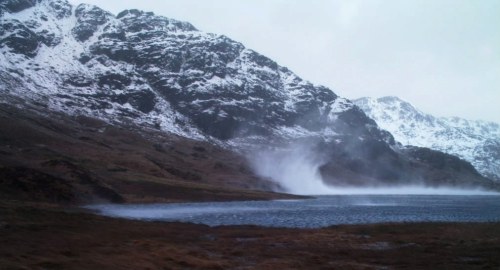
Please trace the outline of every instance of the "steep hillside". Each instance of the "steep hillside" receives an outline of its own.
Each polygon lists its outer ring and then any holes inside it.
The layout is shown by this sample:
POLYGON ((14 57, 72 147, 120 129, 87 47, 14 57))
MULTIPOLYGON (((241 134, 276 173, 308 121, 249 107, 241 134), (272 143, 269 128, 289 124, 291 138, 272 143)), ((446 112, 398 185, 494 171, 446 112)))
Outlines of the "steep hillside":
POLYGON ((251 170, 243 156, 206 142, 193 140, 160 132, 156 130, 133 126, 113 126, 102 121, 84 116, 69 116, 59 113, 36 114, 40 108, 29 106, 21 109, 3 103, 0 109, 0 177, 0 199, 32 200, 56 203, 73 204, 105 202, 163 202, 266 199, 291 198, 287 195, 265 192, 271 190, 283 190, 274 183, 258 177, 251 170))
POLYGON ((42 0, 34 6, 14 13, 4 12, 0 37, 2 73, 1 81, 9 93, 45 103, 53 110, 91 115, 107 120, 125 118, 140 124, 145 124, 185 136, 197 138, 208 136, 226 140, 237 136, 254 135, 288 135, 294 137, 300 134, 309 135, 315 132, 336 132, 341 126, 333 124, 340 118, 353 114, 359 120, 353 124, 363 128, 365 124, 375 125, 347 100, 338 97, 327 88, 314 85, 298 77, 286 68, 226 37, 197 31, 192 25, 137 10, 126 10, 115 16, 94 6, 80 5, 74 9, 65 1, 42 0))
MULTIPOLYGON (((328 88, 315 85, 296 76, 292 71, 224 36, 201 32, 190 24, 136 10, 125 10, 116 16, 97 7, 83 4, 73 8, 66 0, 5 0, 0 5, 0 101, 6 104, 15 104, 20 108, 27 107, 36 108, 36 113, 47 115, 57 112, 70 116, 83 116, 99 119, 120 129, 155 130, 167 136, 180 136, 223 147, 227 150, 243 152, 263 147, 262 152, 282 151, 288 157, 290 152, 300 156, 305 154, 292 150, 299 144, 313 154, 309 160, 314 175, 321 174, 321 180, 329 184, 354 185, 368 185, 426 183, 434 185, 444 184, 442 174, 459 180, 456 185, 491 186, 489 180, 482 177, 472 168, 456 164, 466 169, 456 172, 451 165, 436 169, 434 165, 412 154, 398 147, 391 134, 379 128, 376 123, 351 102, 338 96, 328 88)), ((283 156, 271 154, 271 162, 283 163, 283 156)), ((300 192, 287 187, 286 179, 280 183, 287 191, 300 192)), ((433 153, 435 159, 442 159, 441 153, 433 153)), ((307 182, 311 176, 306 176, 299 181, 307 182)))

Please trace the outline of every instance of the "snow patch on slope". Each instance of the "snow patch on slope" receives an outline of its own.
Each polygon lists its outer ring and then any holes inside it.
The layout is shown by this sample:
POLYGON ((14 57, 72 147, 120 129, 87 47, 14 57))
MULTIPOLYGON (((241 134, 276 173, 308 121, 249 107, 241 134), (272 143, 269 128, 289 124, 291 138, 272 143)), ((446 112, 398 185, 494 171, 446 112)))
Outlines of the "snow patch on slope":
POLYGON ((378 99, 370 98, 362 98, 354 101, 366 114, 377 122, 380 127, 392 133, 396 140, 405 145, 411 145, 430 148, 454 155, 470 162, 485 176, 499 180, 500 176, 500 125, 496 123, 483 121, 473 121, 455 117, 435 117, 419 110, 407 102, 395 97, 383 97, 378 99))

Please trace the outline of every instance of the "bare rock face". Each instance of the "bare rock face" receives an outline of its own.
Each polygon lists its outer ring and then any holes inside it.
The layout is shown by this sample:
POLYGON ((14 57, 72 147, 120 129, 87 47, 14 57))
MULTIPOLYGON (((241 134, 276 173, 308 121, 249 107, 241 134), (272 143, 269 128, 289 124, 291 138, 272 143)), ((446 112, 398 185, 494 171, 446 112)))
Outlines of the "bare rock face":
POLYGON ((2 28, 0 31, 0 35, 2 35, 2 39, 0 39, 0 46, 4 46, 10 48, 13 53, 24 55, 28 57, 32 57, 36 56, 38 50, 41 43, 41 37, 40 37, 22 23, 18 21, 13 20, 1 24, 2 28))
POLYGON ((77 19, 77 25, 72 29, 72 33, 75 39, 81 42, 88 40, 98 29, 102 25, 109 21, 113 16, 113 15, 95 6, 80 4, 75 10, 75 15, 77 19))
MULTIPOLYGON (((69 115, 84 115, 98 118, 113 124, 132 123, 144 128, 152 128, 186 137, 240 146, 260 142, 292 142, 304 138, 314 138, 319 153, 326 157, 321 170, 324 179, 334 179, 334 176, 349 175, 344 182, 364 184, 379 182, 410 182, 406 175, 412 175, 411 156, 398 145, 390 133, 378 127, 377 123, 350 101, 336 95, 331 89, 313 84, 300 78, 287 68, 227 37, 198 31, 193 25, 138 10, 126 10, 115 16, 97 7, 83 4, 75 8, 63 0, 16 1, 10 0, 1 3, 2 27, 0 31, 0 84, 4 89, 1 98, 5 100, 15 97, 30 103, 42 104, 48 110, 63 112, 69 115)), ((419 169, 424 170, 431 165, 421 161, 419 169)))
POLYGON ((40 1, 25 7, 24 21, 17 21, 15 12, 6 14, 2 45, 8 68, 12 70, 20 69, 20 62, 29 66, 37 66, 37 75, 22 71, 28 77, 41 77, 53 83, 49 86, 41 84, 32 86, 30 91, 45 96, 58 96, 50 101, 55 109, 82 111, 77 104, 94 109, 93 115, 110 118, 114 115, 133 117, 132 121, 147 122, 151 125, 166 124, 165 129, 172 131, 172 124, 179 131, 188 126, 206 135, 223 140, 256 135, 296 138, 297 133, 320 136, 326 131, 342 133, 354 132, 393 143, 390 135, 377 128, 375 123, 347 100, 340 98, 327 88, 314 85, 298 77, 286 68, 226 37, 200 32, 189 23, 181 22, 138 10, 126 10, 115 16, 97 7, 83 4, 75 8, 74 13, 63 1, 55 2, 40 1), (21 54, 35 59, 31 61, 20 59, 21 54), (65 89, 55 94, 54 89, 65 89), (178 116, 172 118, 172 109, 178 116))
POLYGON ((0 3, 0 7, 1 9, 11 13, 16 13, 31 7, 35 6, 35 5, 37 1, 35 0, 6 0, 1 2, 3 2, 4 3, 0 3))

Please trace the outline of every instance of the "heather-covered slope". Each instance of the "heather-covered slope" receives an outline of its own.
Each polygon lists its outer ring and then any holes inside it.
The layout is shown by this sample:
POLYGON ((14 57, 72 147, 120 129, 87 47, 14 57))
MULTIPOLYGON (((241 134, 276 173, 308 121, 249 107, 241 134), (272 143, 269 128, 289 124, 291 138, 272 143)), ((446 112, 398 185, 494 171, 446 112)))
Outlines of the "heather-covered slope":
POLYGON ((74 117, 59 113, 39 114, 35 112, 41 108, 31 107, 17 108, 11 105, 1 104, 0 111, 0 125, 2 129, 0 133, 0 200, 9 199, 67 204, 110 202, 174 202, 197 201, 274 199, 292 197, 265 191, 280 189, 276 184, 258 177, 252 172, 241 155, 206 142, 197 141, 134 126, 113 126, 99 120, 83 116, 74 117))

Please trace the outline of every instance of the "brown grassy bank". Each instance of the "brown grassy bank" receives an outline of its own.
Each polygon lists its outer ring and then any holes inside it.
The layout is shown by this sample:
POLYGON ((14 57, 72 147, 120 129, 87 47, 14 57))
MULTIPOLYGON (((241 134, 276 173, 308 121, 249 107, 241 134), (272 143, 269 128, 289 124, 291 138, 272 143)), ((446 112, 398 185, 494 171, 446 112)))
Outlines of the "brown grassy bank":
POLYGON ((235 226, 211 227, 193 224, 135 221, 97 216, 75 209, 46 205, 24 203, 4 200, 0 205, 0 269, 500 269, 500 223, 440 223, 337 226, 321 229, 286 229, 249 226, 235 226))

